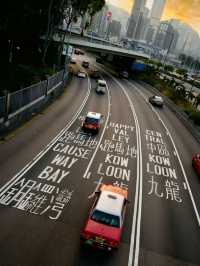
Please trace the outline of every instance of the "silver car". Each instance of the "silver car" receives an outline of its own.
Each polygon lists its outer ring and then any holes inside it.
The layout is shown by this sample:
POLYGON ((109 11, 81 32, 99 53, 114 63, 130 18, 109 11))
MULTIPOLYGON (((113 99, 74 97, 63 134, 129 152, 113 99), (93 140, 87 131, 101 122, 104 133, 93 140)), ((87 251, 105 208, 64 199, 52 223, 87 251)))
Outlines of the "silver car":
POLYGON ((162 97, 160 96, 155 95, 150 97, 149 98, 149 102, 153 105, 159 107, 163 107, 164 101, 162 97))
POLYGON ((79 71, 77 75, 79 78, 85 78, 86 77, 86 73, 83 71, 79 71))
POLYGON ((96 92, 99 94, 105 94, 106 90, 106 85, 107 87, 106 82, 107 81, 99 79, 97 82, 96 92))

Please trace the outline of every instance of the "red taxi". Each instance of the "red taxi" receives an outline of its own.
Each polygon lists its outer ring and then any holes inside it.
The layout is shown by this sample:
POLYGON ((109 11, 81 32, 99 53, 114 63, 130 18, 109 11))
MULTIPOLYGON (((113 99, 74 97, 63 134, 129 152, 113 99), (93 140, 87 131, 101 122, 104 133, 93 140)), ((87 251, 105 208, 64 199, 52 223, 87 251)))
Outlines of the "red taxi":
POLYGON ((192 159, 192 165, 194 169, 198 175, 199 177, 200 175, 200 154, 195 154, 192 159))
POLYGON ((84 121, 82 124, 82 130, 86 132, 94 133, 98 133, 99 129, 100 129, 100 125, 102 116, 100 113, 92 112, 88 112, 84 121))
POLYGON ((127 198, 128 194, 127 190, 115 186, 109 185, 102 185, 100 189, 97 193, 97 196, 94 203, 84 228, 81 233, 81 241, 86 244, 102 249, 109 250, 117 249, 119 247, 125 215, 126 207, 128 201, 127 198))

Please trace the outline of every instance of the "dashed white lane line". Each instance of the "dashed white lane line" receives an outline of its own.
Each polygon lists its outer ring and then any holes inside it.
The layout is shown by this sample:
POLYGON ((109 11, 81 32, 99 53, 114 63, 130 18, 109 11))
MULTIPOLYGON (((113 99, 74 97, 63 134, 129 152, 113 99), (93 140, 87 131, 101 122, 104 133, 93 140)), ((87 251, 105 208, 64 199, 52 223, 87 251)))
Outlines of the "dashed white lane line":
POLYGON ((83 176, 84 179, 86 177, 91 166, 93 162, 95 157, 100 145, 104 135, 106 129, 108 124, 109 119, 111 115, 110 106, 110 93, 107 85, 106 84, 108 99, 108 106, 107 115, 104 127, 100 138, 98 142, 98 144, 95 150, 94 151, 94 152, 87 167, 83 176))

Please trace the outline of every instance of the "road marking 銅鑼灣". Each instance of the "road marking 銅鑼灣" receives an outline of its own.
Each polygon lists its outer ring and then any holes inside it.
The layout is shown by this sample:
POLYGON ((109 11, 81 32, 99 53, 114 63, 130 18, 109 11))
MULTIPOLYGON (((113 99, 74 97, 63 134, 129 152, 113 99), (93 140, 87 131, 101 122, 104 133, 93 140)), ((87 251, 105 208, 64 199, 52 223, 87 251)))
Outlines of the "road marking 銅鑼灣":
POLYGON ((0 188, 0 197, 6 191, 16 182, 29 170, 44 156, 57 141, 71 126, 75 121, 82 111, 85 106, 90 94, 91 88, 91 83, 89 77, 88 79, 88 88, 86 96, 83 101, 81 105, 73 117, 70 121, 57 135, 42 151, 38 154, 24 167, 12 178, 4 185, 0 188))

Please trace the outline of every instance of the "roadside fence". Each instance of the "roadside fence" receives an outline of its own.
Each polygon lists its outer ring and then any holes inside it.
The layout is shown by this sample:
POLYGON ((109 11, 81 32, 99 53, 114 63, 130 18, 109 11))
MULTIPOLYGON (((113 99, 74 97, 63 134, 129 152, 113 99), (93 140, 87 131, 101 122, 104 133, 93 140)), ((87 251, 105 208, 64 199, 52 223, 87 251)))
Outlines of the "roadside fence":
POLYGON ((0 136, 4 136, 8 132, 14 129, 24 122, 31 118, 35 114, 41 111, 46 106, 49 104, 56 98, 63 93, 65 87, 69 79, 69 73, 62 70, 52 76, 47 78, 47 80, 42 81, 38 83, 12 93, 7 93, 7 95, 0 98, 0 136))

